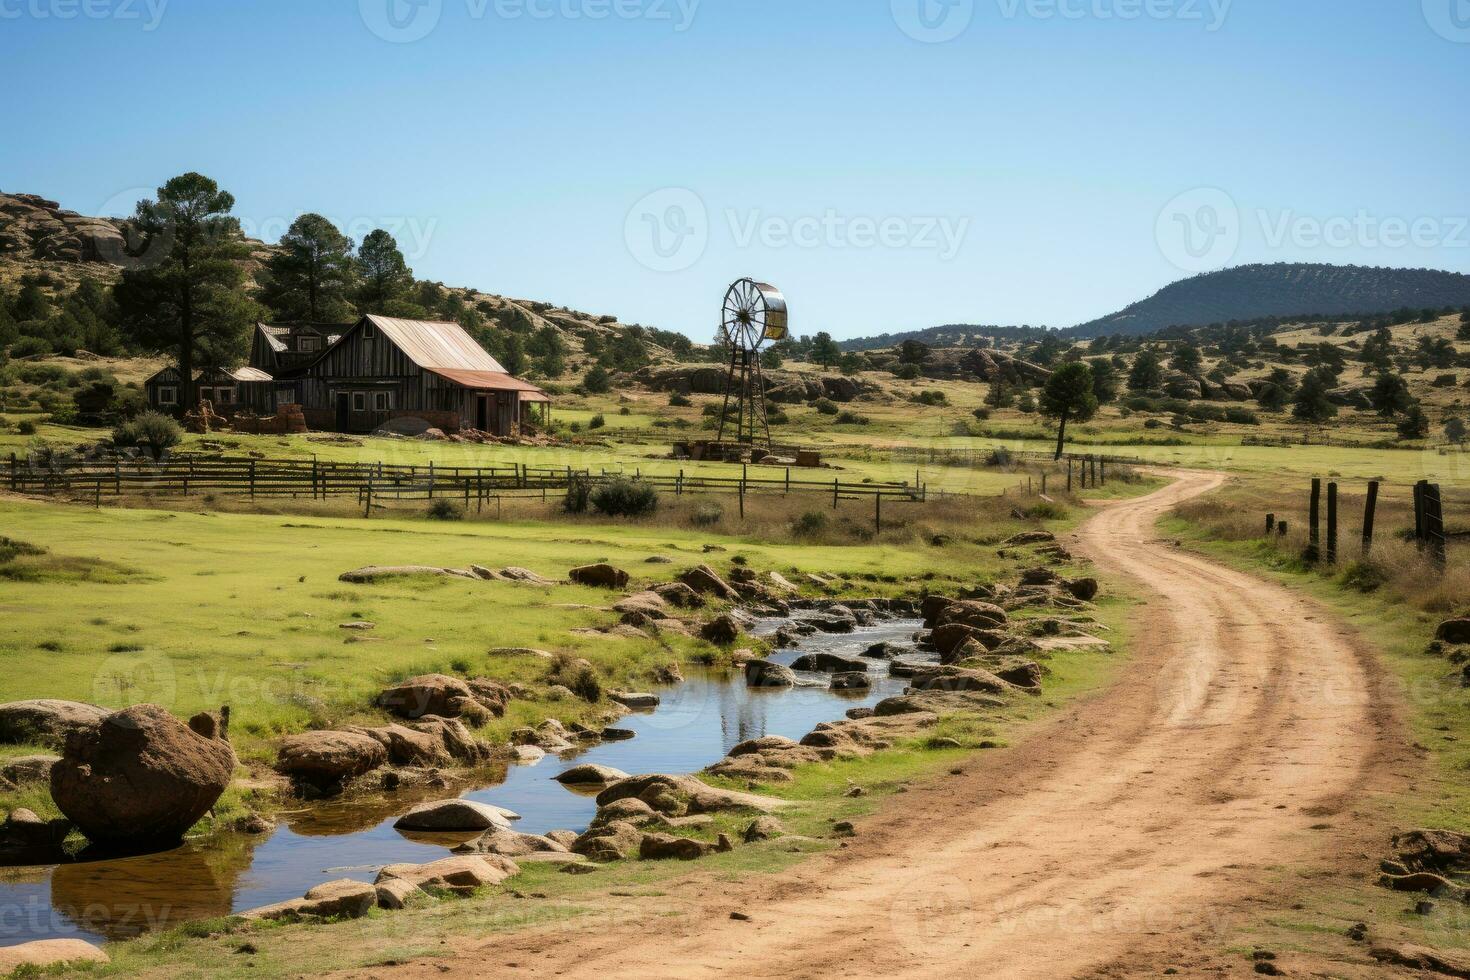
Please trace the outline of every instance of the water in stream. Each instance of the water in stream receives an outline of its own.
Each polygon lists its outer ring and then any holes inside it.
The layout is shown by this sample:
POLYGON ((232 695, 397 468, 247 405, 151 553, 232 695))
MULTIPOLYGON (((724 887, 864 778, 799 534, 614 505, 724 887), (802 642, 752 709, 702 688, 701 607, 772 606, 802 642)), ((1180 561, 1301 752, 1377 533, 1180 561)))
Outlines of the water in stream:
MULTIPOLYGON (((315 885, 345 877, 371 882, 382 864, 432 861, 475 834, 409 836, 392 829, 393 821, 414 804, 433 797, 419 793, 314 805, 284 816, 268 836, 222 835, 160 854, 38 868, 0 870, 0 947, 43 938, 118 939, 192 920, 219 916, 298 897, 315 885)), ((901 691, 905 682, 888 676, 886 662, 870 661, 873 688, 865 692, 829 692, 824 675, 808 675, 821 686, 751 689, 739 671, 699 671, 680 685, 659 690, 662 703, 655 711, 630 714, 617 725, 637 732, 633 740, 603 743, 507 770, 501 780, 460 795, 521 813, 514 829, 535 834, 557 829, 584 830, 596 812, 593 795, 562 786, 552 778, 573 765, 596 762, 631 773, 693 773, 721 759, 738 742, 768 734, 799 738, 820 723, 840 718, 848 708, 869 705, 901 691)), ((847 634, 818 634, 801 639, 801 650, 779 650, 771 659, 788 664, 801 653, 821 651, 857 655, 880 640, 908 645, 920 622, 894 619, 847 634)), ((784 620, 767 620, 755 629, 756 634, 773 632, 784 620)))

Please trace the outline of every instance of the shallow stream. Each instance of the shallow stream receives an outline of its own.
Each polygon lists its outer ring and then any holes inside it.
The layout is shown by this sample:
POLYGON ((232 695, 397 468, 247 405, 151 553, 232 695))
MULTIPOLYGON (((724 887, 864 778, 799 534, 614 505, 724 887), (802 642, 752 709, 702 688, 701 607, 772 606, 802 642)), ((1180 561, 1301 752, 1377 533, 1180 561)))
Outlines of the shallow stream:
MULTIPOLYGON (((283 814, 269 835, 226 834, 147 856, 44 867, 0 869, 0 947, 45 938, 117 939, 299 897, 313 886, 342 877, 371 882, 382 865, 403 862, 422 863, 446 856, 449 848, 478 835, 407 835, 392 828, 395 819, 418 802, 443 796, 443 790, 303 805, 303 809, 283 814)), ((872 705, 903 690, 905 681, 888 677, 886 661, 870 661, 871 690, 856 692, 830 692, 825 675, 801 675, 814 685, 791 688, 747 688, 740 670, 699 670, 678 686, 658 689, 662 704, 655 710, 631 714, 616 724, 637 733, 633 740, 606 742, 507 769, 500 778, 459 795, 520 813, 515 830, 538 834, 557 829, 585 830, 597 810, 592 793, 566 787, 552 778, 573 765, 596 762, 630 773, 694 773, 719 760, 738 742, 768 734, 800 738, 820 723, 841 718, 848 708, 872 705)), ((857 655, 880 640, 911 647, 918 620, 891 620, 847 634, 820 633, 799 639, 800 649, 779 650, 770 659, 787 665, 801 654, 821 651, 857 655)), ((765 636, 789 620, 762 620, 753 632, 765 636)))

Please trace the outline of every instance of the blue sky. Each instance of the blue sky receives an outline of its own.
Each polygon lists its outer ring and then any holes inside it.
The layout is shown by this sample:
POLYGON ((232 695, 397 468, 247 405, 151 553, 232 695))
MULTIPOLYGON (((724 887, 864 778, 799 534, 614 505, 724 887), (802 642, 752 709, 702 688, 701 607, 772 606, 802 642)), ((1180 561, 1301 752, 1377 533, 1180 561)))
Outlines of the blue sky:
POLYGON ((302 210, 323 212, 358 237, 379 224, 396 232, 418 275, 708 336, 726 283, 745 274, 774 281, 789 294, 795 332, 852 336, 960 321, 1068 325, 1110 312, 1194 271, 1250 261, 1318 261, 1470 270, 1470 125, 1470 0, 581 0, 0 0, 0 55, 10 96, 0 103, 0 190, 40 193, 84 213, 120 213, 172 174, 199 169, 233 192, 245 227, 271 240, 302 210))

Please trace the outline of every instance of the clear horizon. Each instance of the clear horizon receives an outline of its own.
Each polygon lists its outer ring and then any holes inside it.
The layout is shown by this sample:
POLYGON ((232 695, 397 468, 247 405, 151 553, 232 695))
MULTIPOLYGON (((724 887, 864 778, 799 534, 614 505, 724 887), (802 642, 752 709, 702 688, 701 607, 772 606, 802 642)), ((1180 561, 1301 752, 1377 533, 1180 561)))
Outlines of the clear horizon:
POLYGON ((1470 190, 1462 179, 1470 145, 1462 108, 1470 91, 1470 19, 1449 0, 1397 5, 1304 0, 1289 7, 1232 0, 808 0, 387 0, 239 6, 192 0, 0 0, 0 46, 13 80, 46 79, 0 109, 8 139, 0 151, 0 190, 40 194, 84 214, 122 215, 171 175, 198 169, 233 193, 246 231, 271 242, 304 210, 326 214, 358 241, 375 226, 395 232, 419 277, 553 303, 709 338, 725 285, 746 274, 776 283, 790 297, 795 334, 826 330, 841 339, 963 322, 1068 326, 1108 314, 1202 270, 1280 261, 1470 270, 1470 190))

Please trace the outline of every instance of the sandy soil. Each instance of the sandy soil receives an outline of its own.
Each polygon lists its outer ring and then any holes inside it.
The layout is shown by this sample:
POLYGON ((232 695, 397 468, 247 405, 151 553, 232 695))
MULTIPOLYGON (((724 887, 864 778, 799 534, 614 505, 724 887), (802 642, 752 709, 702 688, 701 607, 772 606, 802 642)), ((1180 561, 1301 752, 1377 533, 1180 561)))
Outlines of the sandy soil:
POLYGON ((849 846, 780 874, 727 883, 697 874, 668 897, 656 918, 636 910, 507 936, 459 941, 453 958, 371 970, 363 976, 505 975, 589 977, 1044 977, 1161 975, 1250 975, 1245 957, 1218 955, 1226 935, 1284 898, 1278 869, 1341 866, 1344 850, 1363 851, 1382 831, 1352 808, 1365 795, 1394 786, 1405 741, 1369 655, 1314 607, 1278 586, 1223 567, 1159 540, 1153 524, 1171 505, 1220 485, 1219 474, 1186 473, 1154 495, 1109 506, 1084 525, 1071 544, 1109 573, 1132 577, 1150 596, 1133 637, 1134 657, 1118 684, 1070 708, 1017 748, 978 755, 950 777, 916 786, 860 825, 849 846))

